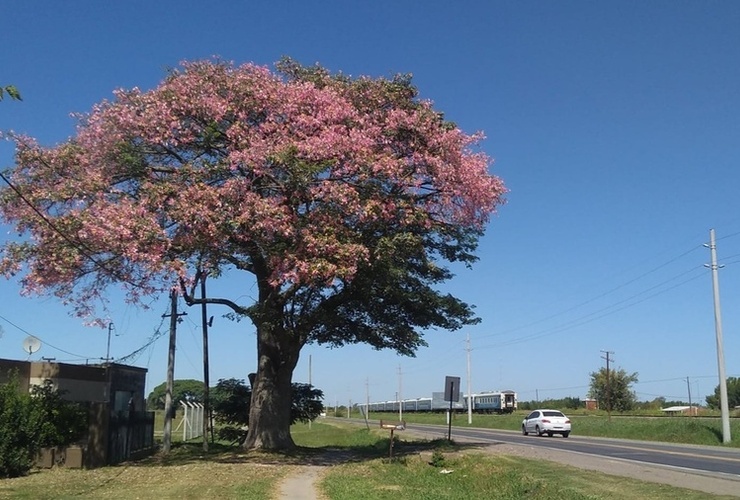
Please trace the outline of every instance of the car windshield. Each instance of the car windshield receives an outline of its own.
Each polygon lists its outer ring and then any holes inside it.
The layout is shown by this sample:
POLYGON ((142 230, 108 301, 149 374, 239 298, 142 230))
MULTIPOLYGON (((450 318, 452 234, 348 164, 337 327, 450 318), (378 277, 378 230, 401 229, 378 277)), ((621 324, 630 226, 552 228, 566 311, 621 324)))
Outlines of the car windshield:
POLYGON ((558 411, 544 411, 543 414, 543 416, 550 417, 564 417, 566 416, 562 413, 558 411))

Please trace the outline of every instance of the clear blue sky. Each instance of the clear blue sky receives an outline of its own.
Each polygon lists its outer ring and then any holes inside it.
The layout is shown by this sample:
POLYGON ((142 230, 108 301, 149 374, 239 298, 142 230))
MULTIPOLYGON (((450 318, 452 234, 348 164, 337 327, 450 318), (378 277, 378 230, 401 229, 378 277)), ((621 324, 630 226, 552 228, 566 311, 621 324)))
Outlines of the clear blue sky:
MULTIPOLYGON (((16 84, 25 100, 0 102, 0 129, 28 133, 50 146, 73 135, 75 122, 68 114, 88 111, 117 87, 151 89, 180 61, 218 56, 227 60, 271 65, 283 55, 353 75, 387 76, 411 72, 422 94, 467 132, 485 131, 485 150, 496 160, 493 169, 510 187, 508 202, 493 219, 479 248, 480 260, 471 272, 462 268, 446 288, 475 305, 483 323, 460 332, 429 332, 429 346, 410 359, 360 346, 331 350, 312 345, 304 350, 293 380, 307 382, 310 356, 312 383, 325 391, 327 404, 374 400, 394 399, 400 385, 403 397, 421 397, 442 389, 445 375, 461 376, 466 387, 465 335, 471 335, 472 390, 514 389, 523 400, 586 395, 590 374, 604 365, 601 350, 613 351, 614 366, 639 374, 638 399, 688 399, 687 376, 693 400, 702 399, 718 384, 711 276, 707 269, 709 228, 717 230, 725 350, 728 376, 740 376, 740 5, 731 1, 509 2, 394 1, 370 2, 320 1, 226 2, 163 1, 95 2, 16 2, 0 15, 0 85, 16 84)), ((43 356, 71 362, 98 361, 106 354, 107 330, 86 328, 54 299, 21 298, 16 281, 0 281, 0 358, 26 359, 20 343, 31 332, 45 343, 32 360, 43 356)), ((242 377, 255 369, 255 340, 252 325, 231 323, 212 307, 211 379, 242 377)), ((168 304, 162 298, 148 312, 114 303, 111 355, 117 359, 144 345, 160 325, 168 304)), ((178 330, 177 378, 201 378, 200 311, 191 309, 178 330)), ((148 390, 166 379, 166 334, 132 363, 149 369, 148 390)), ((251 285, 227 279, 211 286, 235 297, 252 294, 251 285)), ((1 143, 0 167, 12 167, 12 145, 1 143)))

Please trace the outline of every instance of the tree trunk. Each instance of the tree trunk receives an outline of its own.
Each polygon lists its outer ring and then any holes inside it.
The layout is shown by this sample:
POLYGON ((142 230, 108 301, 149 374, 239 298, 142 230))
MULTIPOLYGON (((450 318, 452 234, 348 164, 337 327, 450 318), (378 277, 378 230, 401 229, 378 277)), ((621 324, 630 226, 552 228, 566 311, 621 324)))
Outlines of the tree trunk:
POLYGON ((292 374, 298 360, 301 344, 291 335, 280 328, 274 328, 276 322, 266 321, 257 327, 258 357, 258 368, 253 387, 250 407, 248 435, 243 446, 247 449, 282 450, 292 450, 295 446, 290 433, 292 396, 291 392, 292 374))

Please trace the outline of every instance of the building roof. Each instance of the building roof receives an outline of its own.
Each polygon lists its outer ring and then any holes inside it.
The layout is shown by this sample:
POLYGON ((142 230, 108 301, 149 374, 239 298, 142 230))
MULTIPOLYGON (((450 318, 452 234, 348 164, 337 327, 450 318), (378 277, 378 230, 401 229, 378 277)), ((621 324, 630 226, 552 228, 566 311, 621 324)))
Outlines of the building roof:
POLYGON ((674 406, 670 407, 661 409, 661 411, 666 412, 680 412, 688 410, 692 407, 690 406, 674 406))

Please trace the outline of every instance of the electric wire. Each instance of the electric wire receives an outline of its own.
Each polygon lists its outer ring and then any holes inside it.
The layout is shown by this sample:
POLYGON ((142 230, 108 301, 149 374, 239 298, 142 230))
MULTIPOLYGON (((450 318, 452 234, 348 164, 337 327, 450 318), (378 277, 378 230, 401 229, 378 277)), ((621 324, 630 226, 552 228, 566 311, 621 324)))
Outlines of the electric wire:
POLYGON ((0 319, 27 335, 32 336, 40 340, 44 345, 49 347, 55 350, 74 357, 78 359, 98 359, 93 356, 86 356, 70 352, 54 345, 50 343, 40 336, 36 334, 31 333, 14 323, 5 317, 0 315, 0 319))
POLYGON ((609 295, 646 277, 680 259, 702 247, 702 245, 696 245, 677 256, 667 261, 660 265, 649 270, 634 278, 628 280, 606 291, 577 304, 538 320, 516 327, 499 332, 480 336, 476 336, 478 340, 487 337, 501 336, 528 328, 555 318, 594 302, 599 299, 609 295))
POLYGON ((510 340, 477 347, 481 350, 517 344, 534 340, 582 326, 629 308, 634 306, 700 278, 706 274, 700 265, 645 290, 615 303, 555 327, 547 329, 525 336, 510 340), (702 269, 701 273, 680 282, 672 286, 649 295, 639 300, 631 301, 634 299, 687 274, 698 269, 702 269), (621 307, 614 307, 632 301, 621 307))

